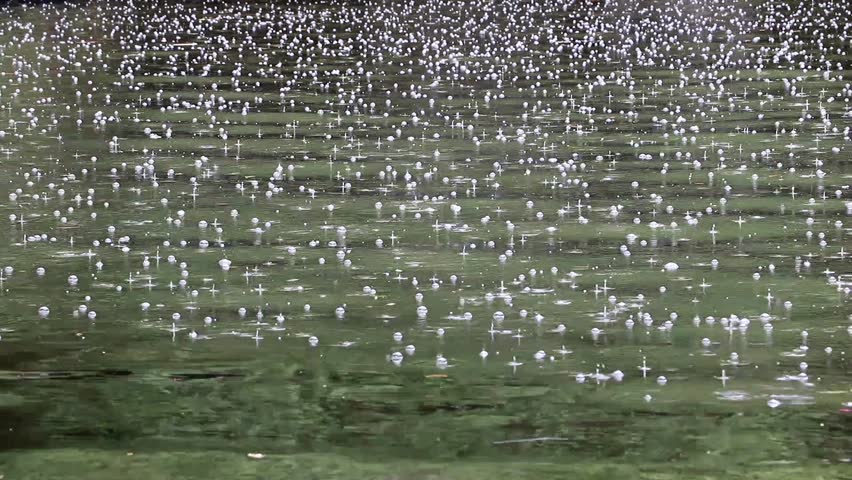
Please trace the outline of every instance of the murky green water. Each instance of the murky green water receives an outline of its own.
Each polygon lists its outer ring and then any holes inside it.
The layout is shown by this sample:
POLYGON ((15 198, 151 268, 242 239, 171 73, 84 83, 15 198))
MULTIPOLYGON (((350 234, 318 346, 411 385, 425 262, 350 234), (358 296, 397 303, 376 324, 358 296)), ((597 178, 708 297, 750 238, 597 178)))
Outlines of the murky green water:
POLYGON ((847 353, 852 343, 849 132, 848 25, 844 2, 823 0, 785 10, 780 2, 523 2, 474 10, 465 2, 352 5, 298 2, 288 5, 197 2, 91 2, 66 6, 2 7, 0 22, 0 268, 0 478, 485 478, 500 474, 523 478, 804 478, 843 478, 852 452, 852 386, 847 353), (590 29, 598 25, 596 41, 580 42, 590 29))

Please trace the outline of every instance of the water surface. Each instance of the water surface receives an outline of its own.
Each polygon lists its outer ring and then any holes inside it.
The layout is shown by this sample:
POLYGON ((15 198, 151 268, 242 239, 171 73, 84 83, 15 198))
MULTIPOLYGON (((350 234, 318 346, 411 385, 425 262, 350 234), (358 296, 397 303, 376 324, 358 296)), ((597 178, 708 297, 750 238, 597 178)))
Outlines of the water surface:
POLYGON ((849 7, 842 1, 512 2, 502 6, 476 2, 162 2, 80 2, 3 6, 0 25, 0 267, 0 474, 10 478, 222 477, 359 478, 611 477, 684 478, 843 478, 852 450, 850 375, 850 166, 849 7))

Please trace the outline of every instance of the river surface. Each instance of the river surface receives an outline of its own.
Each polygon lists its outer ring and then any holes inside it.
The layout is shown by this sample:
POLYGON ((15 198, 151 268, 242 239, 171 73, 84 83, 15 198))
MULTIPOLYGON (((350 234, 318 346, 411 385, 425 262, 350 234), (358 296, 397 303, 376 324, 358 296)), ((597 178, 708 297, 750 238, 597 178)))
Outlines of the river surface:
POLYGON ((849 7, 845 2, 692 1, 398 2, 184 2, 161 0, 16 4, 0 7, 0 429, 0 478, 483 478, 506 474, 518 478, 845 478, 852 453, 852 303, 852 168, 849 7))

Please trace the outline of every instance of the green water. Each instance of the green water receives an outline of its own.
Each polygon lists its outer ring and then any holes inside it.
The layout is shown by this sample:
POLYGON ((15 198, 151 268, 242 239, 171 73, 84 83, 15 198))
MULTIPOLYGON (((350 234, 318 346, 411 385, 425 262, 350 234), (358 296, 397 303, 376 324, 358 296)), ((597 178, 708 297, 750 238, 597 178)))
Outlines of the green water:
MULTIPOLYGON (((771 63, 775 31, 736 31, 737 18, 773 17, 770 1, 679 2, 680 27, 709 15, 742 42, 732 55, 766 57, 768 67, 718 70, 693 52, 731 50, 723 30, 706 45, 681 32, 671 58, 692 59, 683 72, 654 64, 626 69, 625 58, 571 66, 568 57, 546 57, 530 36, 550 25, 582 37, 581 19, 641 21, 656 2, 587 2, 566 9, 518 5, 511 21, 495 20, 496 40, 479 37, 483 49, 521 38, 528 46, 498 60, 452 35, 438 57, 469 66, 437 77, 418 50, 394 56, 387 43, 331 56, 291 38, 357 37, 350 16, 364 19, 361 34, 388 31, 395 38, 449 26, 452 33, 476 17, 462 2, 382 4, 398 23, 392 28, 368 6, 331 3, 254 4, 216 3, 159 1, 128 8, 122 1, 0 9, 0 267, 13 267, 0 276, 0 478, 486 478, 501 474, 519 478, 845 478, 852 449, 852 389, 847 352, 852 344, 850 202, 850 91, 844 70, 813 71, 821 54, 813 42, 792 42, 805 53, 794 62, 771 63), (264 16, 301 19, 284 42, 256 22, 264 16), (746 328, 725 328, 731 318, 751 320, 746 328), (590 90, 585 84, 599 75, 607 82, 590 90), (539 68, 529 77, 520 59, 539 68), (146 39, 158 49, 132 47, 146 39)), ((809 17, 825 16, 821 33, 848 33, 841 2, 817 1, 782 14, 803 39, 820 36, 809 17)), ((848 68, 848 44, 831 37, 827 60, 848 68)), ((606 29, 601 41, 615 42, 619 33, 606 29)))

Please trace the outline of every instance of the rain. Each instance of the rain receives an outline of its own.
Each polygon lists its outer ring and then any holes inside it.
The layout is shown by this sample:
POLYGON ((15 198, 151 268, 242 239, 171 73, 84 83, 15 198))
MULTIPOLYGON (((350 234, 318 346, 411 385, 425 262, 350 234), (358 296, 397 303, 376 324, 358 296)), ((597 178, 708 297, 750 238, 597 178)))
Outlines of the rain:
POLYGON ((852 348, 852 78, 852 4, 841 0, 510 0, 290 1, 280 2, 86 0, 11 3, 0 6, 0 239, 0 367, 3 457, 22 459, 0 475, 24 479, 23 472, 62 476, 62 461, 85 477, 86 464, 112 457, 170 476, 166 459, 221 451, 218 474, 231 476, 265 462, 280 473, 305 460, 324 478, 346 461, 354 478, 419 473, 418 466, 445 468, 449 478, 486 478, 517 461, 521 473, 547 478, 555 472, 596 472, 610 463, 618 471, 670 472, 669 466, 706 469, 710 479, 730 475, 730 465, 760 466, 755 478, 840 477, 850 457, 852 393, 847 352, 852 348), (479 472, 466 471, 467 457, 483 464, 479 472), (39 449, 58 459, 42 465, 39 449))

